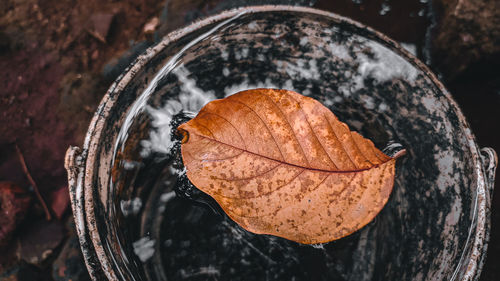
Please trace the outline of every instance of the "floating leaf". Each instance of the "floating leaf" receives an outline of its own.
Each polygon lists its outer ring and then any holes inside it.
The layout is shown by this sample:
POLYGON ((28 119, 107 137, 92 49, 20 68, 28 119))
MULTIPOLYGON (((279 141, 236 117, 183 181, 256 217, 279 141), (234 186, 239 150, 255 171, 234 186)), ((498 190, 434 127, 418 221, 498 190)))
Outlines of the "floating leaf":
POLYGON ((215 199, 230 218, 249 231, 260 234, 269 234, 306 244, 325 243, 345 236, 359 229, 371 221, 387 202, 393 186, 395 167, 395 160, 378 150, 371 141, 350 130, 347 125, 339 121, 333 113, 316 100, 288 90, 257 89, 240 92, 223 99, 212 101, 203 108, 195 118, 179 126, 179 131, 184 134, 181 150, 188 178, 195 186, 215 199))

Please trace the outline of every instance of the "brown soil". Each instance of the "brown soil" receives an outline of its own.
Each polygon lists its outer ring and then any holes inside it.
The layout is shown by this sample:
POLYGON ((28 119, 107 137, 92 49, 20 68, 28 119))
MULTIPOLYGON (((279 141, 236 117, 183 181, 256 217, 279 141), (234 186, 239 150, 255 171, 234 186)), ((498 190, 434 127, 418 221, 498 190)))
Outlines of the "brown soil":
POLYGON ((2 115, 0 122, 0 177, 20 183, 28 184, 19 168, 12 145, 16 141, 25 155, 27 164, 43 193, 65 185, 65 172, 62 165, 65 149, 70 144, 81 144, 86 127, 97 105, 109 83, 100 75, 103 65, 130 48, 130 40, 143 40, 142 27, 151 17, 156 16, 162 5, 161 1, 123 1, 119 3, 111 1, 38 1, 34 0, 8 1, 0 3, 0 28, 3 41, 0 56, 0 84, 4 86, 0 90, 0 111, 2 115), (111 16, 112 20, 104 43, 93 35, 104 28, 106 24, 94 19, 96 15, 111 16))
MULTIPOLYGON (((15 182, 25 190, 29 190, 30 184, 23 171, 14 148, 16 143, 20 148, 30 171, 49 207, 53 200, 55 212, 58 216, 67 204, 64 195, 58 197, 57 190, 67 185, 63 161, 66 148, 70 145, 81 145, 88 123, 114 75, 102 75, 104 65, 123 54, 137 41, 142 41, 146 38, 142 31, 145 23, 160 12, 164 1, 99 1, 95 0, 71 1, 6 0, 0 2, 0 87, 0 179, 15 182)), ((11 271, 9 276, 15 280, 22 280, 23 272, 32 271, 41 276, 41 280, 50 280, 50 271, 46 261, 34 257, 37 267, 27 266, 24 262, 12 267, 27 248, 13 246, 21 240, 18 234, 31 227, 33 222, 45 220, 39 204, 34 204, 20 228, 13 237, 15 241, 4 248, 0 265, 0 280, 7 269, 11 271)), ((35 231, 51 231, 42 224, 35 231)), ((51 241, 50 248, 56 248, 60 241, 51 241)), ((32 202, 37 202, 35 195, 31 192, 32 202)), ((34 241, 40 244, 45 241, 34 241)))

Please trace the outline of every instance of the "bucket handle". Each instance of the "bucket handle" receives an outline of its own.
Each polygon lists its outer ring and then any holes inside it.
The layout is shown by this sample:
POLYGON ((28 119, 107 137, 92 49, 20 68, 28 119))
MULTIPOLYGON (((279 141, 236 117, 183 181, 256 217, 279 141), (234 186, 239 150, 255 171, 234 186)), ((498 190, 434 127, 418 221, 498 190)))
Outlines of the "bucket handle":
POLYGON ((70 146, 66 152, 64 165, 68 176, 68 185, 74 219, 75 219, 75 224, 82 252, 88 272, 92 280, 106 280, 98 259, 96 255, 90 238, 85 220, 84 208, 84 204, 78 196, 77 191, 78 184, 83 184, 78 180, 82 175, 84 167, 84 162, 82 159, 82 149, 76 146, 70 146))
POLYGON ((483 168, 485 173, 486 193, 487 191, 486 197, 488 201, 486 206, 490 206, 491 200, 492 200, 495 180, 495 174, 498 163, 498 157, 494 149, 489 147, 485 147, 480 150, 481 154, 481 159, 483 164, 483 168))
MULTIPOLYGON (((70 146, 66 152, 64 165, 67 172, 68 178, 68 184, 70 196, 75 199, 76 195, 76 190, 77 180, 79 172, 79 167, 81 164, 79 158, 82 150, 76 146, 70 146)), ((71 200, 73 209, 74 212, 75 208, 74 204, 75 200, 73 200, 71 200)))
POLYGON ((484 241, 481 242, 477 249, 481 252, 479 252, 479 256, 476 260, 476 264, 475 275, 471 278, 464 278, 464 280, 478 280, 483 267, 485 262, 486 254, 488 245, 489 235, 491 225, 490 218, 490 211, 494 188, 496 167, 498 163, 498 157, 494 149, 488 147, 480 148, 480 156, 483 170, 484 174, 485 190, 485 200, 484 204, 486 208, 486 219, 484 227, 484 241))

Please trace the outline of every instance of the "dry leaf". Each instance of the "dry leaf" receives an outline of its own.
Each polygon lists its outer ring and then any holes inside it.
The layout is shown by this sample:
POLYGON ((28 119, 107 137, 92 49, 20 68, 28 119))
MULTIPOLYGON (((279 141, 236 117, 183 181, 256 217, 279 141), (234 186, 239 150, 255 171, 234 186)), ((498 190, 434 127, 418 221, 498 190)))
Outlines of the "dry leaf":
POLYGON ((50 205, 52 210, 55 215, 59 220, 62 218, 69 206, 70 202, 69 190, 68 187, 63 187, 52 192, 50 198, 50 205))
POLYGON ((387 202, 393 186, 395 166, 395 160, 378 150, 371 141, 350 130, 347 125, 339 121, 333 113, 316 100, 288 90, 256 89, 241 92, 220 100, 212 101, 203 108, 196 117, 178 128, 184 135, 181 151, 189 180, 197 187, 215 199, 231 219, 249 231, 260 234, 269 234, 306 244, 325 243, 345 236, 361 228, 373 219, 387 202))
POLYGON ((12 235, 16 228, 24 218, 31 203, 31 198, 27 192, 19 186, 10 182, 0 182, 0 248, 1 248, 10 242, 12 235))

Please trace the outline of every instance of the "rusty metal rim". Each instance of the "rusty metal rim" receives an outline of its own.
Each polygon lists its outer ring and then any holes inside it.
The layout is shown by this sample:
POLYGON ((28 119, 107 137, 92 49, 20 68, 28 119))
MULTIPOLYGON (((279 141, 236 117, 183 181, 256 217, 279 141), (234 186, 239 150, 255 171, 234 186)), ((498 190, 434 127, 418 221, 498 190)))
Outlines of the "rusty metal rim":
MULTIPOLYGON (((97 149, 104 125, 119 93, 123 90, 141 68, 168 45, 185 35, 207 25, 230 18, 242 13, 257 13, 279 11, 287 11, 313 14, 327 17, 338 23, 346 23, 365 30, 379 40, 384 41, 393 49, 424 72, 444 95, 457 115, 460 123, 469 142, 469 148, 473 158, 473 163, 476 168, 477 187, 476 208, 476 225, 472 224, 470 233, 475 233, 472 251, 463 280, 474 280, 478 278, 485 254, 486 242, 485 237, 488 233, 489 228, 488 205, 490 187, 486 186, 485 173, 481 159, 480 153, 468 124, 464 116, 458 106, 444 86, 430 70, 427 66, 387 36, 371 28, 352 20, 333 13, 307 7, 266 5, 233 9, 195 22, 183 28, 172 32, 165 36, 160 43, 148 49, 143 55, 139 56, 111 86, 103 98, 89 126, 82 151, 72 146, 68 149, 66 162, 71 192, 72 205, 77 229, 88 270, 95 281, 103 272, 109 280, 119 280, 113 269, 111 260, 106 255, 98 230, 94 208, 94 190, 93 181, 97 149), (102 270, 96 270, 96 261, 100 263, 102 270)), ((462 259, 456 271, 461 267, 462 259)), ((468 247, 466 243, 464 250, 468 247)))

